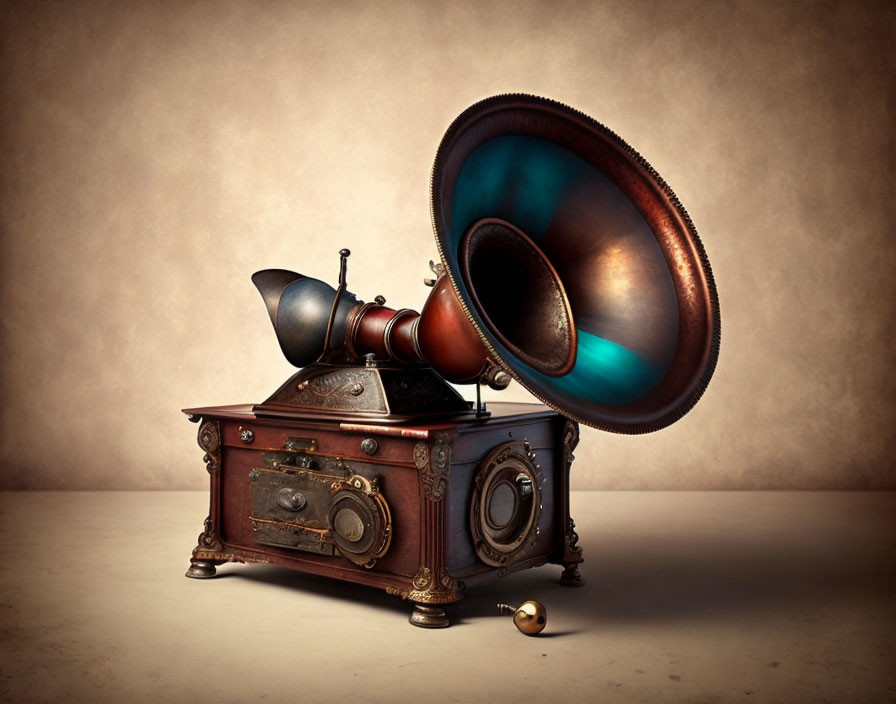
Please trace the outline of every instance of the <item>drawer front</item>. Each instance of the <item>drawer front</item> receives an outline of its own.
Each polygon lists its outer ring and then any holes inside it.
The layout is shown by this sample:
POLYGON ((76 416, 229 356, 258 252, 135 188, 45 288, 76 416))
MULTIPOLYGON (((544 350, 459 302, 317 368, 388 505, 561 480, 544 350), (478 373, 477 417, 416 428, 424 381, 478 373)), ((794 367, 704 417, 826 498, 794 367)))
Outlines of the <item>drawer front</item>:
POLYGON ((225 423, 222 429, 222 444, 231 447, 241 447, 268 453, 289 453, 297 456, 297 462, 301 463, 303 457, 336 456, 380 464, 394 464, 414 465, 414 448, 419 440, 411 438, 401 438, 372 433, 349 431, 333 431, 298 427, 292 428, 270 426, 254 421, 250 423, 225 423))

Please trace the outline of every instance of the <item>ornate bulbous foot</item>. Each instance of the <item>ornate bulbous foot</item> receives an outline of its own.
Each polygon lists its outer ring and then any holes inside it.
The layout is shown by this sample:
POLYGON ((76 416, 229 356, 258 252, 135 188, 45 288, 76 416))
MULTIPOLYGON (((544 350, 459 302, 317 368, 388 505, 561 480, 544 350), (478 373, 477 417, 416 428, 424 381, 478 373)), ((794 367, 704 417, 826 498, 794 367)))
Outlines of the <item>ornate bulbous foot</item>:
POLYGON ((202 561, 191 561, 191 565, 185 574, 186 577, 198 579, 206 579, 214 577, 216 574, 216 568, 214 562, 202 561))
POLYGON ((444 609, 439 606, 426 605, 414 603, 414 609, 410 615, 409 622, 413 625, 424 628, 445 628, 449 626, 450 622, 444 609))
POLYGON ((585 581, 582 576, 578 568, 578 563, 565 565, 560 578, 559 583, 564 586, 580 587, 585 585, 585 581))

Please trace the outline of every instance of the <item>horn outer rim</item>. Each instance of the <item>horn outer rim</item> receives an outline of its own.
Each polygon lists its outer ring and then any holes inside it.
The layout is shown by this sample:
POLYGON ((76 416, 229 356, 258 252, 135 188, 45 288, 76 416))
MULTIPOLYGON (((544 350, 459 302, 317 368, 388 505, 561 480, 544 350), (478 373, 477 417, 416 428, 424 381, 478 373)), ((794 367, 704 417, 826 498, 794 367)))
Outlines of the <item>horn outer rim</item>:
POLYGON ((671 425, 689 412, 702 396, 712 376, 718 361, 721 333, 720 307, 712 270, 701 240, 689 215, 672 189, 643 156, 614 132, 589 116, 562 103, 546 98, 524 94, 504 94, 485 99, 471 106, 452 122, 439 144, 430 177, 430 217, 437 248, 447 276, 463 312, 493 359, 513 378, 544 404, 577 422, 602 430, 624 434, 642 434, 656 431, 671 425), (659 199, 677 221, 676 225, 686 233, 684 240, 690 243, 695 258, 703 275, 700 294, 705 303, 706 324, 709 329, 698 363, 704 370, 671 401, 652 413, 640 412, 630 404, 617 407, 613 417, 586 416, 550 398, 503 359, 472 313, 458 284, 458 275, 449 264, 441 227, 442 205, 439 196, 442 184, 442 167, 451 144, 473 121, 493 112, 514 107, 552 113, 597 133, 608 141, 657 192, 659 199))

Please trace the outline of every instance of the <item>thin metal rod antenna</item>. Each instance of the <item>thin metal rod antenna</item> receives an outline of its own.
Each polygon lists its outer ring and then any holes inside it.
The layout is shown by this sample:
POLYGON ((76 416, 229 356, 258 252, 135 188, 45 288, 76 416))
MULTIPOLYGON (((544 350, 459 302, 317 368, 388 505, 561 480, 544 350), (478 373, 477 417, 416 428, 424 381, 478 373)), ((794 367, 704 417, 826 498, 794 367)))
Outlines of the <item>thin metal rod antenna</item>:
POLYGON ((328 354, 333 324, 337 309, 341 298, 346 289, 347 269, 347 259, 350 255, 350 250, 346 249, 342 249, 339 253, 340 257, 340 263, 339 286, 334 297, 327 326, 322 354, 316 361, 318 362, 323 361, 328 354))

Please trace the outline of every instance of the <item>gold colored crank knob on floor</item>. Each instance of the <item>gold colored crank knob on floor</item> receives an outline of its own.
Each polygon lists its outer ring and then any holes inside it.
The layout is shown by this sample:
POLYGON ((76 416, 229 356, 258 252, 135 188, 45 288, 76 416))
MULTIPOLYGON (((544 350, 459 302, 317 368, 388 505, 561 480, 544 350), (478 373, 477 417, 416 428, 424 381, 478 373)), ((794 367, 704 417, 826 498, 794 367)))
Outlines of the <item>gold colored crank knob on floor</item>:
POLYGON ((518 607, 510 606, 506 604, 498 604, 498 610, 500 614, 508 615, 512 615, 514 623, 519 631, 527 635, 535 635, 543 631, 546 625, 547 616, 545 607, 540 603, 536 601, 528 600, 518 607))

